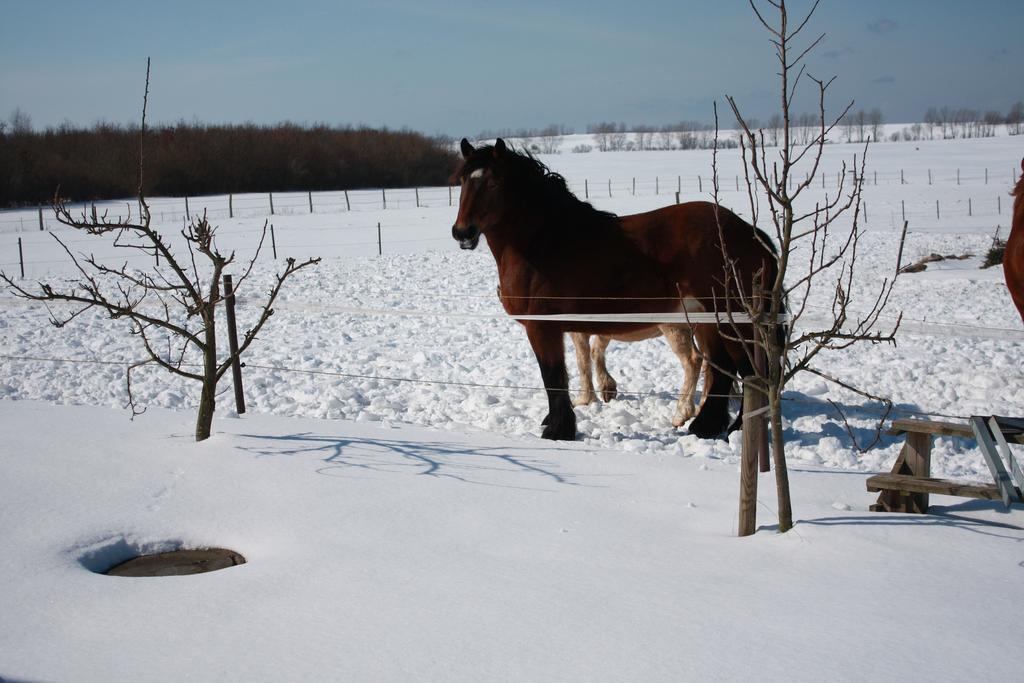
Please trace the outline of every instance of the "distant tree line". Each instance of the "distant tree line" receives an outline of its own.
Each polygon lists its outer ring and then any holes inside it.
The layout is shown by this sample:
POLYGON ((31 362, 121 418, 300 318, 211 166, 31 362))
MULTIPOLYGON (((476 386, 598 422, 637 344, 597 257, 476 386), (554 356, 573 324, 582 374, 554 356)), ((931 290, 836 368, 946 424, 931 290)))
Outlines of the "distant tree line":
MULTIPOLYGON (((288 123, 273 125, 212 125, 181 123, 148 130, 145 145, 145 193, 150 196, 175 196, 253 192, 350 189, 374 187, 445 185, 458 159, 449 140, 428 137, 415 132, 319 125, 307 127, 288 123)), ((36 132, 24 112, 17 110, 0 128, 0 207, 51 202, 58 187, 63 198, 75 201, 129 197, 137 192, 139 137, 138 126, 99 123, 88 129, 67 125, 36 132)))

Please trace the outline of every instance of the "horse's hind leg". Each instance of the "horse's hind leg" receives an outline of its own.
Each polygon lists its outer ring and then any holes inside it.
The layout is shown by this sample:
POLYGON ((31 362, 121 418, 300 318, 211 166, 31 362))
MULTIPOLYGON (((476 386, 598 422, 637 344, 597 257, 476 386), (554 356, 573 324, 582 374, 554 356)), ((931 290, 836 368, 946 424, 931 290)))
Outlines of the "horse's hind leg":
POLYGON ((603 401, 608 402, 615 399, 617 395, 617 382, 609 373, 606 366, 606 350, 612 339, 608 336, 600 335, 596 335, 594 344, 591 352, 597 377, 600 394, 603 401))
POLYGON ((684 372, 683 384, 672 420, 673 426, 677 427, 681 426, 695 415, 697 411, 694 402, 694 398, 701 367, 701 358, 694 345, 692 331, 688 326, 678 325, 661 325, 660 329, 670 347, 682 364, 684 372))
POLYGON ((573 402, 573 406, 584 406, 595 402, 596 398, 592 381, 591 360, 591 349, 589 341, 589 334, 573 332, 569 334, 573 342, 579 375, 580 389, 579 395, 573 402))
POLYGON ((568 377, 565 364, 564 337, 562 330, 549 324, 534 322, 527 322, 526 327, 527 335, 538 362, 548 399, 549 411, 544 423, 542 438, 556 440, 574 440, 576 436, 576 418, 568 392, 568 377))
POLYGON ((711 381, 705 381, 703 403, 698 413, 689 426, 689 432, 701 438, 717 438, 722 435, 729 423, 728 401, 733 382, 727 371, 734 369, 734 362, 716 326, 710 324, 696 325, 694 332, 705 357, 710 363, 708 371, 711 381))

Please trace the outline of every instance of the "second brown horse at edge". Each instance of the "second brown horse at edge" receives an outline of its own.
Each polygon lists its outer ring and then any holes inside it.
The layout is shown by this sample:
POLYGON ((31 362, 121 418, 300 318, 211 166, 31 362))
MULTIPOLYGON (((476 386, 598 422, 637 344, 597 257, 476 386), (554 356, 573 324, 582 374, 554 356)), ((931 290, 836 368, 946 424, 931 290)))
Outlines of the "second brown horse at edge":
MULTIPOLYGON (((475 148, 463 138, 461 148, 464 159, 455 176, 462 190, 452 235, 463 249, 475 249, 482 234, 496 262, 503 307, 509 315, 665 313, 743 310, 737 298, 726 303, 724 281, 731 281, 730 296, 735 298, 737 283, 752 282, 763 273, 773 283, 778 265, 768 237, 730 211, 709 202, 690 202, 625 217, 597 210, 574 196, 563 178, 532 157, 509 149, 503 140, 475 148)), ((576 420, 568 390, 563 335, 569 332, 609 335, 632 335, 656 327, 658 323, 521 320, 538 363, 549 403, 542 438, 568 440, 576 438, 576 420)), ((729 425, 728 400, 734 377, 751 374, 749 359, 740 342, 730 338, 737 332, 745 338, 754 336, 749 325, 727 326, 729 335, 715 323, 694 324, 694 334, 709 365, 710 383, 705 385, 703 405, 688 430, 701 438, 719 438, 729 425)))

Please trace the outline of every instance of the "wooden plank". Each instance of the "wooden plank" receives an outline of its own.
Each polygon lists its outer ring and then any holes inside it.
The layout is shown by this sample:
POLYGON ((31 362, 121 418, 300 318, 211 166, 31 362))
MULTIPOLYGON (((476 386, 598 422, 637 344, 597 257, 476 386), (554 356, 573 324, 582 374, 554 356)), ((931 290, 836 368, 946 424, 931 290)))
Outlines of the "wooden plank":
POLYGON ((935 478, 914 477, 910 475, 888 474, 879 474, 868 478, 866 482, 868 492, 889 491, 897 491, 909 493, 929 493, 992 500, 1000 500, 1001 496, 999 489, 993 484, 965 483, 935 478))
POLYGON ((972 416, 970 422, 983 455, 1001 495, 1000 496, 1007 508, 1017 499, 1016 490, 1002 462, 992 435, 984 418, 979 416, 972 416))
MULTIPOLYGON (((905 450, 906 474, 921 478, 930 478, 930 455, 932 443, 932 435, 913 432, 907 432, 906 437, 905 450)), ((929 503, 928 492, 916 492, 911 494, 914 508, 922 513, 927 512, 929 503)))
POLYGON ((1024 490, 1024 473, 1021 468, 1007 442, 1006 436, 999 418, 995 417, 991 417, 988 421, 988 425, 1001 454, 1006 462, 1008 472, 1015 486, 1016 502, 1021 502, 1021 491, 1024 490))
MULTIPOLYGON (((886 434, 895 436, 906 433, 917 433, 968 438, 976 438, 970 425, 959 423, 913 419, 898 419, 893 421, 891 426, 886 434)), ((1010 430, 1004 429, 1007 440, 1012 443, 1024 444, 1024 430, 1020 431, 1020 419, 998 417, 1000 424, 1006 423, 1010 430)))
POLYGON ((970 438, 974 438, 974 433, 969 425, 958 423, 912 419, 895 419, 887 433, 891 435, 897 435, 905 433, 914 433, 951 436, 970 438))

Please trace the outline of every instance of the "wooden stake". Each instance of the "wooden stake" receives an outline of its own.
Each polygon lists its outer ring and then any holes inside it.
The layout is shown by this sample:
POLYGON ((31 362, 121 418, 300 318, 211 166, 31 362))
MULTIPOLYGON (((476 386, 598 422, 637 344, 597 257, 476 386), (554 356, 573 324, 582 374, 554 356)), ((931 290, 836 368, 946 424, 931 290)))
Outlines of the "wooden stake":
POLYGON ((588 181, 589 180, 585 179, 585 199, 589 199, 589 188, 588 181))
POLYGON ((382 195, 383 209, 387 209, 386 198, 386 189, 382 188, 382 195))
POLYGON ((40 231, 44 231, 44 225, 42 211, 42 207, 39 207, 38 212, 39 223, 39 227, 40 231))
POLYGON ((381 257, 382 253, 381 225, 379 221, 377 224, 378 248, 378 255, 381 257))
POLYGON ((186 218, 190 218, 190 211, 188 198, 187 194, 184 199, 185 199, 185 210, 186 218))
POLYGON ((346 209, 347 211, 351 211, 348 192, 347 190, 344 190, 345 201, 346 205, 346 209))
MULTIPOLYGON (((754 534, 756 530, 757 480, 759 449, 759 440, 757 430, 748 428, 746 424, 743 431, 741 458, 741 470, 738 535, 742 537, 754 534)), ((751 415, 758 407, 758 393, 754 387, 753 376, 744 379, 743 386, 743 407, 744 415, 751 415)))
POLYGON ((419 197, 418 188, 414 188, 415 194, 415 196, 416 208, 420 208, 419 197))
POLYGON ((272 192, 269 193, 269 198, 270 214, 274 216, 274 210, 273 197, 272 192))
POLYGON ((22 238, 18 237, 18 244, 19 258, 21 279, 25 279, 24 261, 22 245, 22 238))
POLYGON ((233 218, 233 194, 229 194, 229 218, 233 218))
POLYGON ((223 279, 225 302, 226 321, 228 330, 229 351, 232 357, 232 374, 237 414, 245 414, 245 405, 242 381, 240 359, 238 355, 238 340, 235 313, 235 297, 233 291, 231 274, 224 274, 223 279))
POLYGON ((272 252, 274 260, 278 259, 277 258, 276 242, 273 223, 270 226, 270 230, 272 242, 272 252))
POLYGON ((313 208, 313 204, 311 191, 308 191, 309 209, 310 214, 314 213, 313 208))

